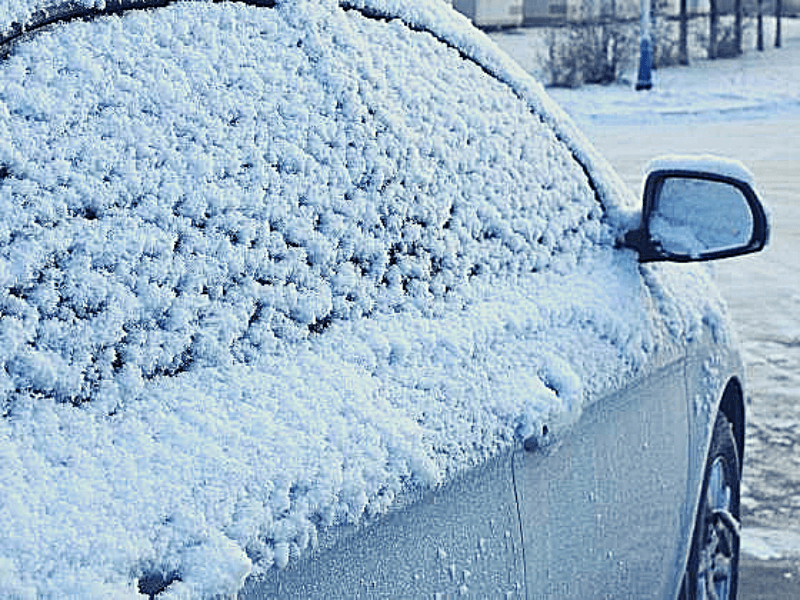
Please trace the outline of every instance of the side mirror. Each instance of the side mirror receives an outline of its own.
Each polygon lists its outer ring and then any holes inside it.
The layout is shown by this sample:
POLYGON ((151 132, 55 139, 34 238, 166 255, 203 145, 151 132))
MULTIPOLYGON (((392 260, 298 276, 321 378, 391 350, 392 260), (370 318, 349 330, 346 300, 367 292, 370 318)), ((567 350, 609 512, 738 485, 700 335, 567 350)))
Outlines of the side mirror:
POLYGON ((766 213, 753 188, 745 179, 731 174, 692 169, 668 168, 650 171, 645 185, 642 223, 639 229, 628 233, 622 245, 638 250, 641 262, 668 261, 677 262, 704 261, 756 252, 764 248, 768 240, 769 228, 766 213))

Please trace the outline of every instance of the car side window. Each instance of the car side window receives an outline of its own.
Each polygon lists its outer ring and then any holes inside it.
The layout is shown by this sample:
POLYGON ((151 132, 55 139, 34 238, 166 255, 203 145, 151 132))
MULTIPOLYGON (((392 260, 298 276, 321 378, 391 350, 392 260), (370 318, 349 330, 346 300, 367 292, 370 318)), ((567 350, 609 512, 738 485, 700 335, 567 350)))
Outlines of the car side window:
POLYGON ((75 401, 87 398, 129 368, 146 379, 179 373, 191 367, 249 361, 279 340, 303 339, 323 333, 332 322, 386 311, 427 310, 439 303, 466 303, 471 282, 511 272, 523 275, 552 268, 566 269, 603 234, 602 211, 580 165, 552 132, 507 86, 431 34, 351 10, 334 12, 322 20, 295 21, 290 10, 233 4, 224 11, 202 3, 70 22, 43 30, 18 43, 0 64, 3 86, 0 90, 0 210, 8 216, 0 236, 0 273, 6 273, 3 311, 21 324, 39 322, 34 352, 8 349, 12 385, 75 401), (56 376, 35 369, 35 360, 53 362, 56 376), (214 318, 222 314, 240 314, 237 319, 214 318))
POLYGON ((601 210, 579 164, 543 121, 503 83, 427 32, 413 31, 398 21, 387 22, 366 17, 354 10, 346 14, 363 47, 358 53, 359 71, 375 86, 361 86, 361 91, 348 96, 346 80, 337 79, 352 61, 347 46, 331 44, 329 60, 336 92, 361 116, 350 124, 353 133, 349 140, 367 161, 356 164, 356 192, 371 195, 379 207, 400 206, 405 217, 397 232, 389 231, 395 264, 386 269, 387 280, 417 287, 421 283, 409 275, 422 269, 430 279, 421 286, 437 295, 482 272, 536 272, 561 261, 563 249, 574 250, 598 232, 601 210), (445 273, 436 266, 441 263, 458 265, 445 273), (380 161, 389 159, 388 170, 380 161), (440 247, 451 249, 442 254, 440 247))

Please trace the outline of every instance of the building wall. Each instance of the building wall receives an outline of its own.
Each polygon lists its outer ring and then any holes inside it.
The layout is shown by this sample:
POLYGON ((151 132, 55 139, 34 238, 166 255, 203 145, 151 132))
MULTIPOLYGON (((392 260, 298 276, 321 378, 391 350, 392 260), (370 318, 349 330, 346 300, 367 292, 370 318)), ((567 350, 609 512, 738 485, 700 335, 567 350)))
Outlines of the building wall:
POLYGON ((483 27, 500 27, 521 25, 523 21, 523 0, 453 0, 454 8, 471 19, 476 26, 483 27))
POLYGON ((624 19, 638 17, 640 8, 638 0, 524 0, 524 22, 530 24, 558 21, 581 21, 593 19, 614 17, 624 19))

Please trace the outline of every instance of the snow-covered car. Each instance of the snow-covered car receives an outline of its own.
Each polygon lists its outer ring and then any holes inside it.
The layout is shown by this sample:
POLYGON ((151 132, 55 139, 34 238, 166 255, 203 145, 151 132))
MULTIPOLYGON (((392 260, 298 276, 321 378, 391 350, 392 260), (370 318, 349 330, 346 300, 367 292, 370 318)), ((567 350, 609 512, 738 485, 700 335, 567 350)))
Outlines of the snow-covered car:
POLYGON ((224 2, 149 0, 2 0, 0 12, 0 598, 448 598, 452 597, 603 598, 735 598, 738 553, 739 484, 744 442, 744 376, 723 304, 704 261, 760 250, 769 228, 750 173, 739 163, 705 157, 663 159, 649 165, 642 206, 536 81, 441 0, 307 0, 224 2))

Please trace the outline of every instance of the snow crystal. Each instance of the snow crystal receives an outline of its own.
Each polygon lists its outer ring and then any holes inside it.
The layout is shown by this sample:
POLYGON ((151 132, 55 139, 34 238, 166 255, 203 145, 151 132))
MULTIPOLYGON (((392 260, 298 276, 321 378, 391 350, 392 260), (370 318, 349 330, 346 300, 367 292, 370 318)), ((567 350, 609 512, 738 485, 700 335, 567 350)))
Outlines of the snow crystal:
MULTIPOLYGON (((134 597, 137 579, 177 573, 165 595, 213 597, 234 594, 249 573, 282 566, 316 546, 317 530, 384 512, 404 486, 430 486, 527 438, 571 424, 586 403, 628 382, 656 348, 680 340, 705 317, 679 310, 679 295, 653 271, 646 286, 631 252, 614 250, 628 202, 624 188, 536 84, 444 3, 375 2, 373 9, 401 16, 420 29, 436 29, 451 45, 393 20, 371 19, 330 2, 298 2, 269 9, 237 4, 186 3, 53 26, 17 43, 0 65, 0 518, 0 596, 134 597), (485 59, 486 70, 462 56, 485 59), (654 321, 651 304, 666 306, 654 321)), ((37 2, 4 3, 1 22, 25 21, 37 2)))

